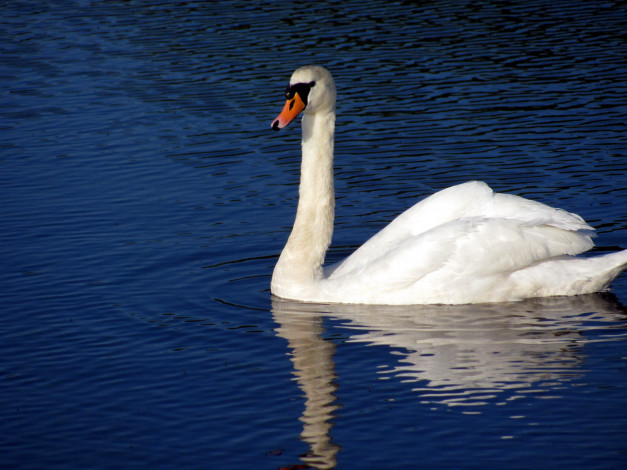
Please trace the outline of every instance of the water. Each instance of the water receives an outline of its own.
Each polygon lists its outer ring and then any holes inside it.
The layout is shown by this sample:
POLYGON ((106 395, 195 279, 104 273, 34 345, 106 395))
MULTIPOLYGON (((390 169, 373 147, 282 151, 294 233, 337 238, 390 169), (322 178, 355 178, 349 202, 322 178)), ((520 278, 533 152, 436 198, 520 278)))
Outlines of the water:
POLYGON ((282 106, 282 93, 293 69, 310 62, 325 65, 334 73, 339 91, 336 152, 337 228, 329 260, 341 259, 412 202, 447 186, 472 179, 483 179, 495 188, 577 212, 598 229, 597 252, 627 248, 627 42, 627 11, 621 2, 309 2, 51 2, 17 1, 2 3, 0 158, 1 341, 0 468, 287 468, 307 465, 324 468, 619 468, 627 462, 626 274, 614 281, 612 294, 487 306, 386 308, 294 304, 270 298, 270 274, 293 221, 297 194, 300 133, 296 125, 276 134, 268 128, 282 106))

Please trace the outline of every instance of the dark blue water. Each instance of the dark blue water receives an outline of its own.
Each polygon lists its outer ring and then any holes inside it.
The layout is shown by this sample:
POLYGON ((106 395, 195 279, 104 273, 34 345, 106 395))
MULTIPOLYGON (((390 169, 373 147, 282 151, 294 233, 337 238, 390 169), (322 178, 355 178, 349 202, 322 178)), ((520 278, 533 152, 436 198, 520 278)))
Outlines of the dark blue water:
POLYGON ((337 79, 338 95, 336 158, 337 220, 330 260, 342 258, 400 212, 431 192, 471 179, 486 180, 494 189, 528 197, 578 213, 598 229, 597 252, 627 248, 627 13, 621 1, 439 2, 336 1, 332 2, 84 2, 11 1, 0 4, 0 248, 2 267, 0 274, 0 468, 291 468, 308 465, 314 468, 619 468, 627 464, 627 274, 616 279, 611 294, 487 306, 389 308, 295 304, 271 298, 269 284, 273 266, 291 228, 297 196, 300 131, 296 125, 276 134, 268 127, 282 107, 283 92, 293 69, 312 62, 327 66, 337 79))

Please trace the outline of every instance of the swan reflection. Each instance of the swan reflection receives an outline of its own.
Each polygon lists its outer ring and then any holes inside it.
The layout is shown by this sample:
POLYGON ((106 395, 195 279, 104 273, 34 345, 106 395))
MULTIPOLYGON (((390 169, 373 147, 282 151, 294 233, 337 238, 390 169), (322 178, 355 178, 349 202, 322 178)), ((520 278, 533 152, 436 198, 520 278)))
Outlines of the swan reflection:
POLYGON ((338 405, 334 394, 336 377, 333 358, 336 347, 334 343, 323 339, 323 318, 327 316, 340 320, 342 329, 349 330, 348 341, 389 347, 396 356, 396 366, 379 369, 381 374, 396 377, 409 384, 422 402, 450 406, 465 406, 475 410, 489 403, 500 404, 532 394, 541 393, 543 397, 555 397, 570 382, 586 374, 581 367, 586 343, 627 339, 627 311, 611 295, 595 294, 585 296, 536 299, 512 303, 454 306, 435 305, 425 306, 393 306, 325 304, 309 304, 274 298, 272 303, 274 318, 279 325, 276 333, 288 341, 297 380, 306 397, 306 408, 302 418, 304 425, 302 437, 311 447, 311 454, 303 460, 316 468, 333 468, 338 447, 330 436, 331 420, 338 405))
POLYGON ((318 313, 311 313, 305 310, 297 310, 290 306, 291 304, 282 300, 273 301, 274 318, 281 325, 277 330, 278 335, 287 339, 295 369, 295 375, 300 387, 306 395, 305 410, 301 418, 304 424, 301 437, 310 447, 310 453, 302 458, 307 464, 319 469, 330 469, 336 466, 335 456, 339 450, 338 446, 331 441, 330 431, 332 426, 331 419, 334 412, 338 407, 335 403, 336 376, 333 358, 335 351, 335 344, 322 338, 323 328, 322 316, 318 313))

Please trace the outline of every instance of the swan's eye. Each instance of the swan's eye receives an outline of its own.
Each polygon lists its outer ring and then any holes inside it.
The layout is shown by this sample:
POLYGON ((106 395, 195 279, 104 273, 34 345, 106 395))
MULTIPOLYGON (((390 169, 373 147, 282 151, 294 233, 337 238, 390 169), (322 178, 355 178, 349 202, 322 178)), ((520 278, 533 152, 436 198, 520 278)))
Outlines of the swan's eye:
POLYGON ((313 81, 308 83, 298 83, 289 85, 286 90, 285 95, 287 100, 293 99, 296 93, 298 94, 305 105, 307 104, 309 93, 311 89, 315 84, 313 81))

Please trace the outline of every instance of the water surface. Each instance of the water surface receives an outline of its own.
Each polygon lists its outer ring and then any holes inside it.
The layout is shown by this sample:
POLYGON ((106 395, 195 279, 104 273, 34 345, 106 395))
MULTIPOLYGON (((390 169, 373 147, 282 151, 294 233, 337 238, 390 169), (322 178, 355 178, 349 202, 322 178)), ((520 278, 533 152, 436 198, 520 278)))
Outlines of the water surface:
POLYGON ((473 179, 485 180, 494 188, 576 212, 597 228, 597 253, 627 248, 627 11, 621 2, 554 1, 506 2, 388 2, 351 0, 330 2, 54 2, 18 1, 2 3, 0 56, 0 197, 1 303, 0 468, 283 468, 300 465, 324 468, 619 468, 627 462, 627 275, 617 278, 610 294, 481 306, 382 307, 305 305, 271 298, 269 287, 271 272, 291 227, 297 200, 300 131, 296 124, 276 134, 268 127, 281 108, 284 88, 294 68, 313 62, 330 68, 338 85, 336 161, 337 219, 329 261, 341 259, 412 203, 442 188, 473 179))

